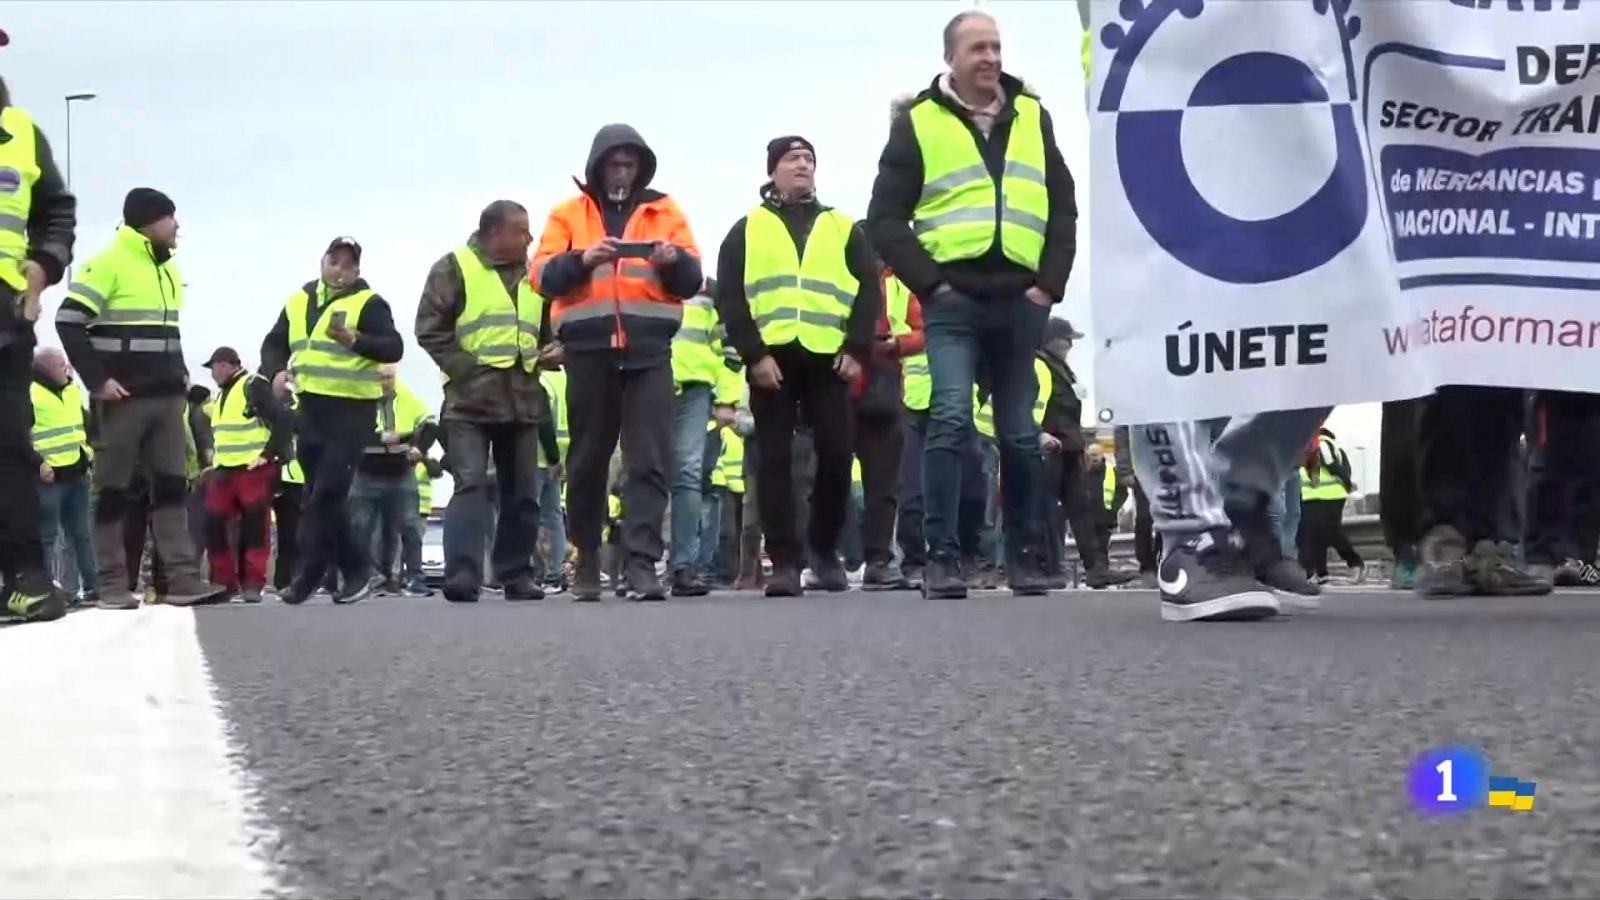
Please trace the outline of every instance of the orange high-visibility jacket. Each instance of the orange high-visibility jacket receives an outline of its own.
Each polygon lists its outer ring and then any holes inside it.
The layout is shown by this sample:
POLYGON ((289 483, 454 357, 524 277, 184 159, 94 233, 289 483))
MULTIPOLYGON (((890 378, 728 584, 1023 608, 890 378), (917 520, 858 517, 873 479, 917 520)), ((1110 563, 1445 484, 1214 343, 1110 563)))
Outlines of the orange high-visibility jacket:
MULTIPOLYGON (((551 323, 557 337, 567 349, 580 351, 610 348, 637 354, 670 354, 670 345, 682 319, 682 300, 665 287, 655 269, 646 259, 624 258, 595 268, 579 286, 562 295, 552 295, 542 287, 544 266, 560 254, 585 251, 607 237, 601 211, 593 198, 584 192, 554 207, 533 257, 530 277, 535 287, 552 299, 551 323)), ((699 252, 684 214, 670 197, 651 192, 636 205, 619 240, 628 241, 657 241, 669 243, 698 259, 699 252)))

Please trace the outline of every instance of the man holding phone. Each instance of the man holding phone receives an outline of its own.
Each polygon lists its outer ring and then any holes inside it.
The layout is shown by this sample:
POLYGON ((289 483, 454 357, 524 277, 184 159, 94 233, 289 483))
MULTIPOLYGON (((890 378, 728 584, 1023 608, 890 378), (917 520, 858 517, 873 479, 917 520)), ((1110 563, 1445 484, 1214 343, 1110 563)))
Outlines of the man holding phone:
POLYGON ((282 599, 295 606, 309 599, 332 569, 343 577, 334 603, 351 603, 367 598, 384 579, 375 572, 366 541, 354 535, 347 506, 355 470, 366 446, 375 441, 378 404, 383 393, 381 364, 398 362, 403 354, 403 338, 395 328, 388 304, 359 276, 362 248, 352 237, 338 237, 329 244, 321 260, 321 275, 292 294, 261 347, 261 375, 270 380, 278 397, 288 394, 288 378, 293 375, 298 413, 296 454, 305 478, 306 494, 300 535, 301 567, 282 599))
POLYGON ((628 589, 636 600, 661 600, 665 593, 654 568, 663 554, 662 523, 666 511, 668 462, 672 455, 675 405, 671 345, 684 316, 683 304, 698 293, 704 280, 698 250, 684 214, 669 196, 648 188, 658 168, 655 155, 633 127, 617 124, 601 127, 592 143, 581 193, 553 208, 533 259, 533 284, 552 301, 551 321, 565 361, 569 395, 582 401, 570 405, 569 517, 579 560, 573 592, 576 600, 599 600, 599 550, 606 509, 608 464, 620 436, 625 450, 624 535, 628 589))

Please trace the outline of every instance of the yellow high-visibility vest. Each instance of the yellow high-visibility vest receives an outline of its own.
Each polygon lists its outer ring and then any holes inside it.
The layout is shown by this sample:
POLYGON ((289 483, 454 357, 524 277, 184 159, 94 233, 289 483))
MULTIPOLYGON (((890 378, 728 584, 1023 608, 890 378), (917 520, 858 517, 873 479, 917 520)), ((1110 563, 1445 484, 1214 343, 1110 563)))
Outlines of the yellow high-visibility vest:
POLYGON ((767 346, 778 346, 798 341, 807 351, 828 356, 837 353, 844 343, 845 325, 860 284, 847 266, 845 250, 854 223, 837 210, 826 210, 818 216, 806 240, 803 254, 797 253, 794 240, 783 221, 764 205, 753 210, 746 219, 745 290, 752 315, 767 346))
POLYGON ((111 244, 77 270, 68 288, 67 299, 80 303, 94 314, 86 327, 91 345, 99 352, 113 354, 148 355, 153 364, 181 353, 181 335, 179 325, 184 293, 182 276, 173 257, 158 263, 152 242, 138 231, 125 225, 119 227, 111 244))
MULTIPOLYGON (((909 410, 921 412, 928 410, 931 398, 931 374, 927 353, 923 351, 902 359, 902 380, 903 404, 909 410)), ((885 280, 886 303, 892 334, 899 336, 912 333, 909 321, 909 309, 912 293, 897 277, 891 276, 885 280)))
POLYGON ((718 471, 722 478, 723 483, 731 493, 744 494, 746 489, 745 476, 745 454, 744 439, 732 428, 723 428, 721 450, 718 461, 718 471))
POLYGON ((34 449, 52 468, 61 469, 77 464, 87 450, 87 437, 84 414, 85 404, 83 393, 76 383, 69 382, 59 394, 34 381, 30 386, 34 422, 31 437, 34 449))
POLYGON ((247 466, 265 451, 271 435, 268 425, 258 416, 248 415, 247 387, 251 381, 260 377, 244 371, 228 389, 219 391, 213 409, 213 430, 215 435, 214 464, 222 468, 235 468, 247 466))
POLYGON ((671 343, 671 359, 675 383, 679 385, 692 384, 716 385, 721 371, 727 371, 722 362, 722 350, 718 332, 719 318, 712 298, 702 292, 684 301, 682 322, 671 343))
POLYGON ((1331 464, 1337 462, 1340 457, 1340 449, 1336 443, 1325 437, 1319 440, 1318 452, 1322 455, 1323 465, 1319 474, 1320 478, 1314 483, 1310 471, 1303 466, 1300 470, 1301 495, 1302 501, 1337 500, 1347 499, 1349 492, 1331 469, 1331 464))
POLYGON ((284 483, 293 484, 304 484, 305 480, 302 467, 298 459, 290 461, 283 469, 281 473, 281 479, 284 483))
POLYGON ((558 460, 548 460, 542 445, 538 451, 540 464, 546 466, 565 461, 570 447, 570 437, 567 395, 567 377, 564 370, 542 370, 538 376, 546 392, 552 417, 555 425, 558 460))
POLYGON ((1104 468, 1103 487, 1103 506, 1112 513, 1118 512, 1114 504, 1117 485, 1117 479, 1112 463, 1108 460, 1104 468))
POLYGON ((462 272, 466 298, 463 310, 456 323, 457 338, 462 349, 484 366, 506 370, 520 363, 525 372, 533 373, 537 365, 539 330, 543 313, 544 299, 526 279, 519 282, 515 302, 508 292, 500 274, 482 260, 472 248, 464 246, 454 250, 454 257, 462 272))
POLYGON ((425 519, 432 514, 433 506, 433 490, 432 479, 424 462, 418 462, 415 468, 419 501, 419 515, 425 519))
POLYGON ((379 442, 365 448, 363 453, 375 455, 404 455, 410 452, 410 442, 416 431, 434 418, 432 410, 404 385, 397 380, 393 386, 393 395, 381 397, 376 416, 376 428, 380 438, 379 442), (398 439, 394 444, 386 444, 381 441, 381 435, 392 428, 398 439), (392 411, 392 421, 386 421, 386 417, 392 411))
POLYGON ((1021 94, 1014 99, 1015 116, 1009 130, 1003 176, 998 182, 992 177, 967 123, 959 116, 931 98, 918 101, 909 112, 923 161, 924 181, 921 196, 913 212, 913 231, 936 263, 982 258, 998 241, 1006 258, 1034 272, 1039 271, 1049 213, 1042 108, 1036 98, 1021 94))
POLYGON ((1035 356, 1034 367, 1038 389, 1033 409, 1033 413, 1036 425, 1043 426, 1049 402, 1053 395, 1053 380, 1049 367, 1039 358, 1035 356))
POLYGON ((347 328, 354 331, 367 302, 375 293, 368 288, 336 299, 327 305, 311 330, 307 331, 307 315, 310 308, 326 297, 326 287, 319 282, 293 293, 287 300, 285 311, 289 326, 290 369, 297 392, 326 396, 376 400, 382 396, 380 364, 345 347, 328 335, 327 331, 335 315, 344 313, 347 328))
POLYGON ((27 225, 31 211, 33 189, 41 174, 37 158, 36 131, 34 121, 28 113, 14 105, 0 109, 0 127, 11 139, 0 145, 0 170, 14 174, 17 182, 0 193, 0 280, 19 294, 27 290, 27 282, 21 271, 21 263, 27 258, 29 247, 27 225))

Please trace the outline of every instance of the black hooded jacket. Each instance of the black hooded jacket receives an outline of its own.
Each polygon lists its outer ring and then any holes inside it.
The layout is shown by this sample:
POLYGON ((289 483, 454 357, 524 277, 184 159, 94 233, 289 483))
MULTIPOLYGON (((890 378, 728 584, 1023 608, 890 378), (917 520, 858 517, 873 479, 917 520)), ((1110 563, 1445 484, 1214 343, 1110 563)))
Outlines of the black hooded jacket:
MULTIPOLYGON (((628 225, 643 205, 672 201, 664 193, 649 188, 657 170, 656 156, 636 130, 624 123, 602 126, 594 138, 584 170, 585 182, 576 182, 580 192, 598 207, 607 237, 622 238, 628 225), (616 203, 606 196, 601 168, 607 154, 626 146, 638 150, 642 159, 636 184, 628 198, 616 203)), ((586 246, 576 246, 568 237, 563 245, 565 226, 556 224, 569 205, 564 203, 553 211, 536 255, 543 259, 538 268, 538 291, 554 301, 579 288, 591 275, 581 259, 586 246)), ((658 271, 662 286, 671 296, 685 301, 700 291, 704 278, 698 248, 680 245, 677 260, 658 271)), ((647 331, 629 327, 627 349, 622 353, 624 366, 642 367, 670 360, 671 339, 677 328, 673 323, 670 331, 664 327, 647 331)), ((558 337, 568 351, 602 350, 611 348, 609 324, 591 319, 580 327, 561 327, 558 337)))

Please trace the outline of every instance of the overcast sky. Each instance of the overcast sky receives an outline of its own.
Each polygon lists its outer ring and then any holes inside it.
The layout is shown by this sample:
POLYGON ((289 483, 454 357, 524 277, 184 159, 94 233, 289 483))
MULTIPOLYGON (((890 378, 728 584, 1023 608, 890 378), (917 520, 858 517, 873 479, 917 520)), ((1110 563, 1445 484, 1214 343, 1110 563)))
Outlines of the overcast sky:
MULTIPOLYGON (((350 233, 364 245, 363 275, 390 303, 409 344, 401 376, 428 400, 440 398, 437 370, 414 343, 412 323, 426 270, 468 235, 485 203, 505 196, 528 205, 538 232, 550 207, 572 193, 596 128, 616 120, 636 126, 660 157, 655 186, 673 195, 685 210, 709 269, 725 231, 757 201, 769 138, 799 132, 817 145, 820 197, 851 215, 864 215, 894 95, 921 90, 943 67, 940 30, 949 17, 972 3, 941 0, 886 2, 374 2, 7 3, 0 66, 17 104, 33 111, 67 165, 66 93, 94 90, 99 99, 72 106, 71 169, 80 204, 78 257, 85 260, 112 236, 128 188, 152 185, 174 197, 181 226, 179 263, 189 285, 182 325, 187 356, 197 364, 218 344, 232 345, 254 366, 261 340, 291 291, 316 276, 319 256, 332 237, 350 233)), ((1079 206, 1088 214, 1087 145, 1076 4, 1035 0, 987 0, 981 5, 1000 22, 1007 70, 1033 83, 1055 118, 1061 149, 1079 181, 1079 206)), ((1090 255, 1084 245, 1059 313, 1086 330, 1090 255)), ((1088 340, 1073 354, 1076 372, 1091 380, 1088 340)), ((47 318, 62 294, 48 296, 47 318)))

